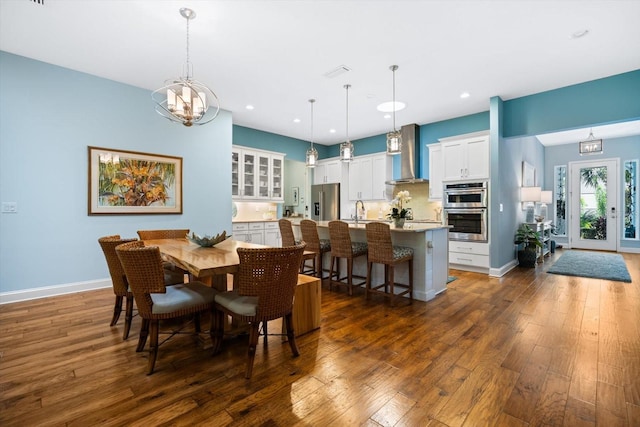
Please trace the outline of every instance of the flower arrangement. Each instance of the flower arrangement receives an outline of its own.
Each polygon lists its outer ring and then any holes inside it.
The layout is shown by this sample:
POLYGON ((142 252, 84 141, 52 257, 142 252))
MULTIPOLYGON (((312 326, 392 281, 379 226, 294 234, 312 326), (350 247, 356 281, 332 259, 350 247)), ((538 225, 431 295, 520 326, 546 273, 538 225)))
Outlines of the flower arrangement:
POLYGON ((412 200, 409 191, 399 191, 394 198, 391 203, 391 213, 386 216, 390 219, 406 218, 407 214, 407 210, 402 206, 412 200))

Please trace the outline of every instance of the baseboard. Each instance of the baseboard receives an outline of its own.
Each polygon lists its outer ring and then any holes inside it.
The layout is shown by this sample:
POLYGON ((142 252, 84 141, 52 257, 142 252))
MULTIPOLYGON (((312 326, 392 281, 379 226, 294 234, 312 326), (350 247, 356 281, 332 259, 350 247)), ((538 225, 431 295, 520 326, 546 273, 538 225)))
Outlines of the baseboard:
POLYGON ((471 265, 458 264, 450 263, 448 268, 452 269, 466 271, 479 273, 488 274, 489 272, 489 268, 484 267, 470 266, 471 265))
POLYGON ((502 277, 513 269, 518 266, 518 262, 517 259, 514 259, 499 268, 491 268, 489 272, 489 276, 494 277, 502 277))
POLYGON ((618 251, 618 252, 631 253, 640 253, 640 248, 628 247, 620 247, 618 251))
POLYGON ((70 283, 66 284, 51 286, 14 291, 0 293, 0 304, 5 304, 48 297, 99 289, 107 288, 111 288, 112 284, 110 279, 99 279, 90 281, 70 283))

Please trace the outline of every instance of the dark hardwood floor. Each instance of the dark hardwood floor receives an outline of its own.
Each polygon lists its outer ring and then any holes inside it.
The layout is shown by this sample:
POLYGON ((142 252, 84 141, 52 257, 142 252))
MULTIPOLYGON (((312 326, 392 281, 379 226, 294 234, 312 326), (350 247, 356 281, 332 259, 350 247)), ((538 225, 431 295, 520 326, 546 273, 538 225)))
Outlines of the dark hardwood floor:
POLYGON ((130 338, 122 342, 123 318, 116 327, 108 327, 114 300, 111 290, 100 290, 0 306, 0 426, 186 425, 307 426, 640 426, 640 254, 623 254, 634 283, 626 283, 553 275, 544 272, 562 252, 558 251, 535 269, 516 269, 502 278, 451 270, 457 278, 445 293, 428 303, 419 302, 391 308, 378 297, 366 302, 361 293, 349 298, 344 291, 322 291, 322 328, 298 338, 301 357, 292 358, 288 345, 275 335, 269 337, 267 350, 260 344, 251 381, 244 379, 246 336, 227 341, 222 354, 214 356, 190 335, 177 335, 161 346, 154 375, 145 375, 147 353, 135 353, 140 319, 135 317, 130 338))

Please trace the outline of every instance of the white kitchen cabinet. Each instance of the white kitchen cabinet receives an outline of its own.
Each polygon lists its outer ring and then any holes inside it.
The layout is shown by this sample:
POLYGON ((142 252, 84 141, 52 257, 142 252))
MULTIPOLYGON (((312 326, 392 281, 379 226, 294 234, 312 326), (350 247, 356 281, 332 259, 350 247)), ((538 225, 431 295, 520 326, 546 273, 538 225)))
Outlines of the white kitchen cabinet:
POLYGON ((364 200, 387 200, 387 195, 386 186, 385 182, 391 179, 391 158, 384 153, 356 157, 349 165, 349 201, 364 200))
POLYGON ((283 191, 284 159, 284 154, 258 150, 237 146, 232 146, 232 197, 235 199, 255 199, 275 201, 284 201, 283 191))
POLYGON ((233 239, 246 242, 258 244, 264 244, 264 222, 251 222, 247 223, 232 223, 233 235, 233 239))
POLYGON ((453 268, 464 270, 479 272, 488 272, 490 267, 489 256, 489 243, 468 242, 456 241, 449 241, 449 261, 453 268))
POLYGON ((313 184, 337 183, 341 182, 342 178, 342 162, 338 159, 319 160, 313 172, 313 184))
POLYGON ((268 246, 275 247, 281 247, 282 245, 280 231, 278 222, 264 222, 264 244, 268 246))
POLYGON ((449 181, 489 179, 489 136, 483 133, 482 135, 473 136, 461 138, 451 138, 441 139, 443 170, 442 181, 449 181))
POLYGON ((429 150, 429 200, 441 200, 443 195, 443 187, 442 183, 443 179, 442 147, 440 143, 428 144, 427 146, 429 150))

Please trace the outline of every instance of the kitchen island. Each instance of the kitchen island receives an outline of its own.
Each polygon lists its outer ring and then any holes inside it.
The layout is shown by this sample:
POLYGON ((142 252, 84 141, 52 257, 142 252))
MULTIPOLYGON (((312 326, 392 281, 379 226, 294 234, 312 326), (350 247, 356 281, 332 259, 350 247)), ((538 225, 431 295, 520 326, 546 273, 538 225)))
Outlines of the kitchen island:
MULTIPOLYGON (((449 226, 435 223, 412 223, 408 222, 403 229, 398 229, 391 225, 392 244, 414 248, 414 299, 424 301, 432 300, 437 294, 446 290, 448 275, 448 232, 449 226)), ((348 222, 352 241, 366 241, 366 234, 365 225, 362 221, 358 224, 348 222)), ((396 267, 395 279, 397 283, 408 283, 408 267, 406 263, 396 267)), ((354 259, 353 273, 362 276, 366 276, 367 266, 365 257, 354 259)), ((374 263, 373 274, 373 284, 384 283, 384 266, 374 263)), ((318 234, 321 239, 329 239, 328 221, 319 221, 318 226, 318 234)), ((326 269, 330 264, 330 253, 326 253, 323 263, 326 269)), ((340 265, 344 271, 346 265, 340 265)))

